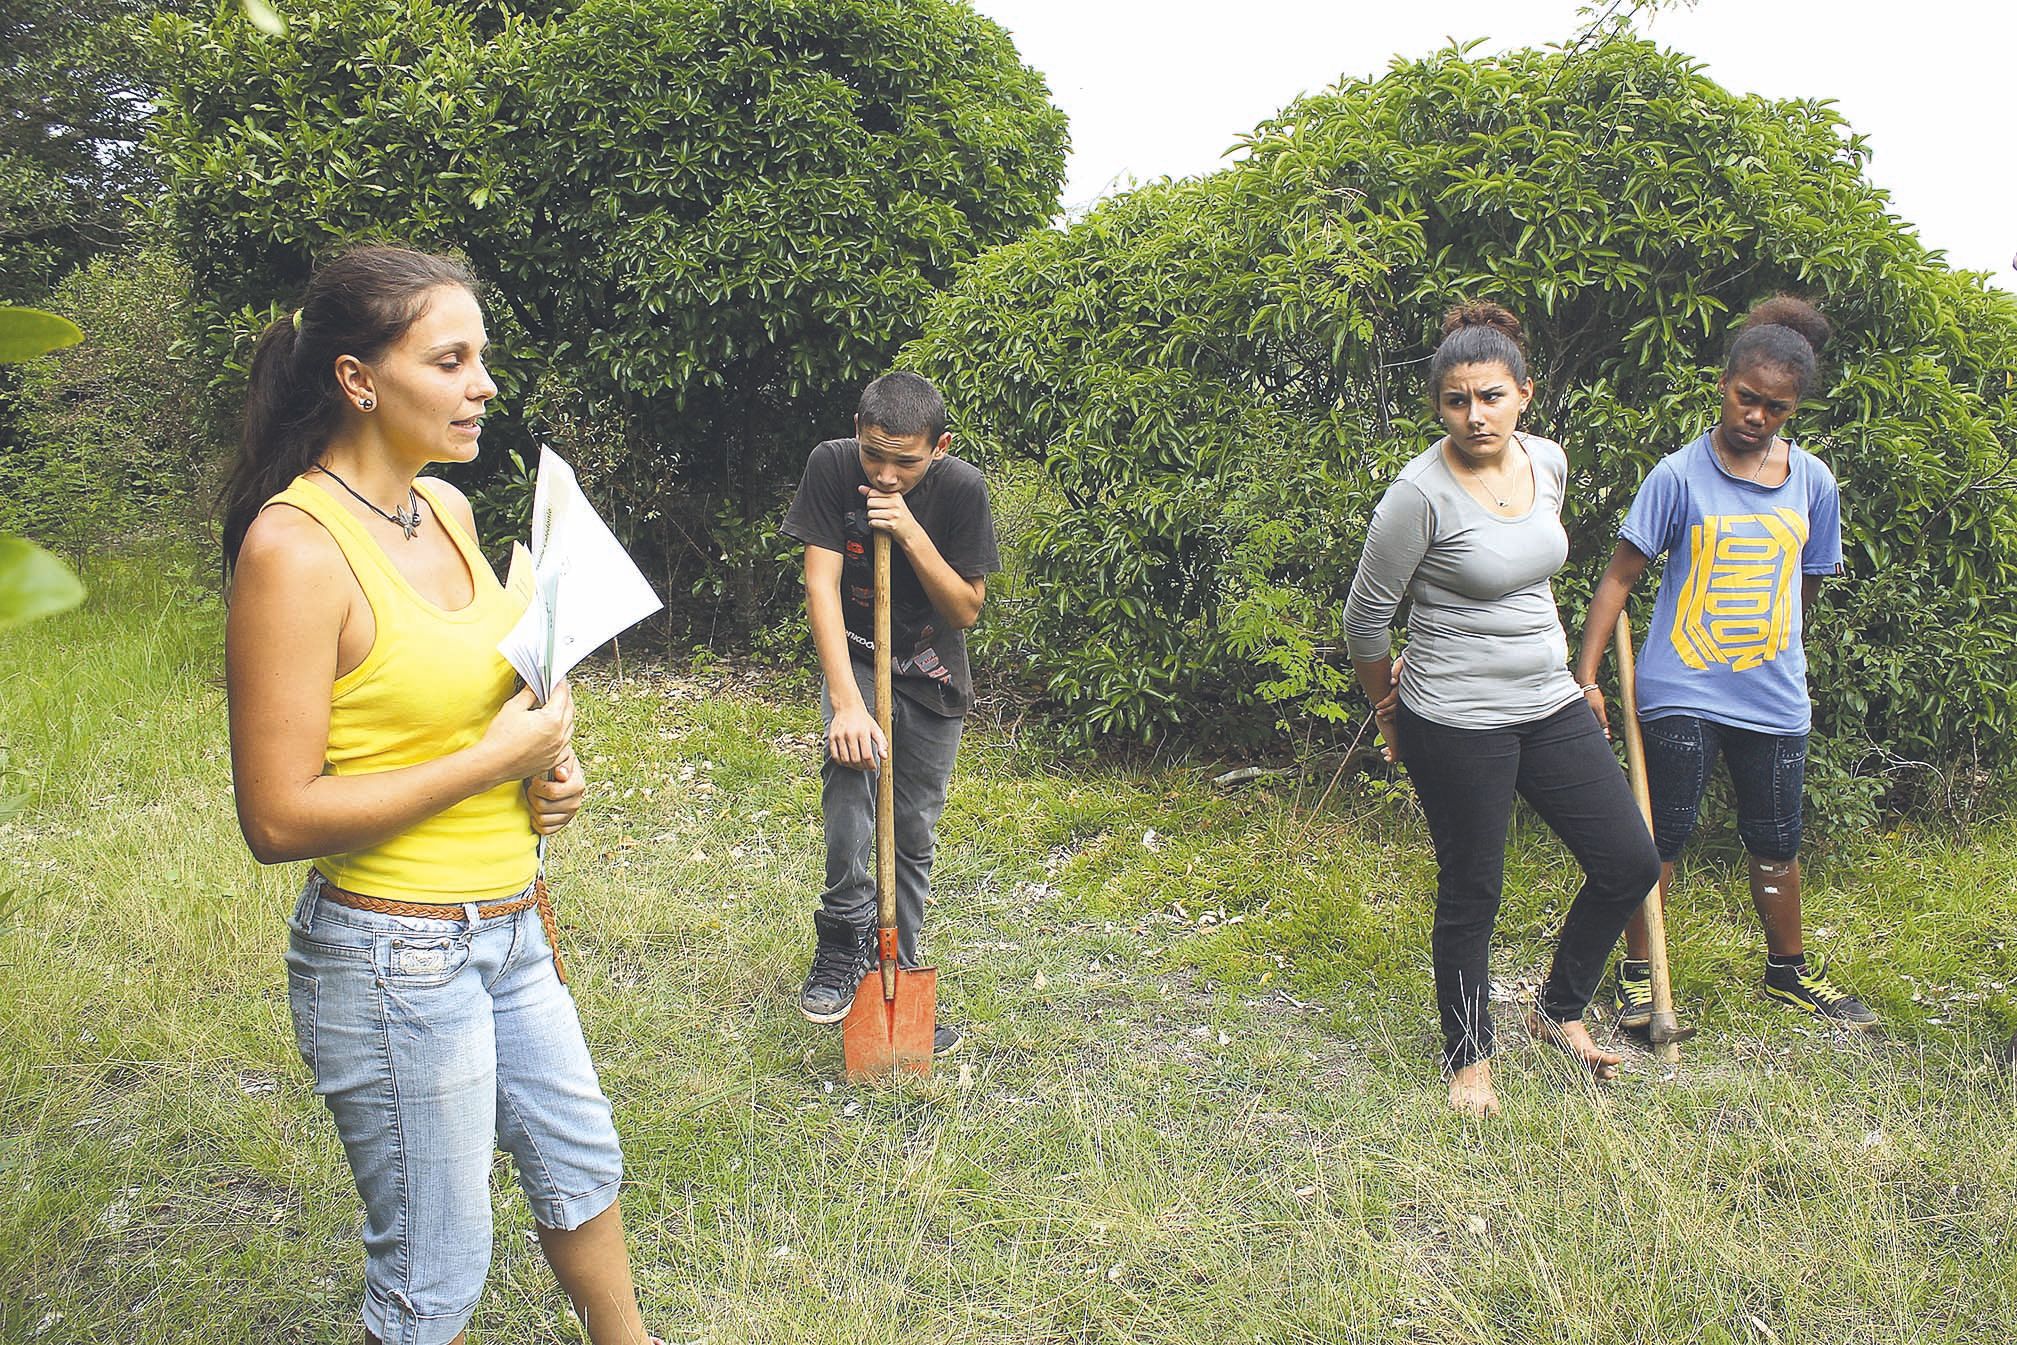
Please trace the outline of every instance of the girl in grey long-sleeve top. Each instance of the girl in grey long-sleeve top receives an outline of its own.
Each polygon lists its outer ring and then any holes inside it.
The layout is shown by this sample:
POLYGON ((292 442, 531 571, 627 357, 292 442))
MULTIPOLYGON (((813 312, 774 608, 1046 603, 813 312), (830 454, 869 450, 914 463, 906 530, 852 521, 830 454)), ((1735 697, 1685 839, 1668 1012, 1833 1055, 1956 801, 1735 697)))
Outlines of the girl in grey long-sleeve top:
POLYGON ((1390 653, 1392 620, 1403 597, 1411 601, 1408 648, 1401 675, 1401 694, 1416 715, 1455 729, 1498 727, 1543 717, 1584 698, 1567 665, 1567 646, 1550 581, 1567 557, 1568 541, 1559 518, 1567 475, 1566 454, 1552 441, 1518 433, 1516 443, 1531 465, 1534 499, 1526 512, 1507 517, 1470 495, 1450 461, 1447 441, 1437 443, 1406 466, 1376 509, 1345 613, 1349 652, 1354 660, 1375 660, 1390 653))
POLYGON ((1435 846, 1438 874, 1432 949, 1451 1105, 1461 1111, 1492 1115, 1499 1106, 1489 1070, 1495 1043, 1489 1001, 1489 948, 1501 895, 1504 849, 1515 795, 1526 798, 1581 862, 1586 878, 1565 919, 1551 970, 1528 1027, 1587 1065, 1600 1078, 1613 1077, 1619 1058, 1596 1047, 1582 1021, 1613 943, 1659 874, 1652 842, 1602 730, 1567 666, 1567 645, 1549 582, 1568 556, 1560 513, 1568 477, 1561 447, 1516 429, 1532 392, 1516 318, 1497 304, 1467 303, 1450 310, 1430 369, 1429 386, 1448 435, 1405 467, 1376 510, 1345 613, 1349 649, 1363 689, 1379 707, 1391 683, 1391 628, 1402 598, 1410 599, 1409 641, 1394 708, 1376 708, 1377 727, 1414 782, 1435 846))

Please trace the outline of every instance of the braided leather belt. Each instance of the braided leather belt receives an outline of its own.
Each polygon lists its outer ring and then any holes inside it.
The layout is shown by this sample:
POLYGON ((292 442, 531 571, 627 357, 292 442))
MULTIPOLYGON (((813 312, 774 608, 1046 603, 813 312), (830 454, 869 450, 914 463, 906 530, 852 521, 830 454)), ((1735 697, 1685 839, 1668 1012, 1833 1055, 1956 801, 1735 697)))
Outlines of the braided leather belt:
MULTIPOLYGON (((383 899, 352 892, 330 883, 325 876, 320 883, 320 895, 336 905, 373 913, 406 917, 468 922, 466 906, 445 903, 437 904, 383 899)), ((531 894, 477 905, 476 912, 479 919, 502 917, 536 908, 549 944, 558 980, 565 984, 568 978, 559 945, 559 927, 543 875, 536 878, 531 894)))

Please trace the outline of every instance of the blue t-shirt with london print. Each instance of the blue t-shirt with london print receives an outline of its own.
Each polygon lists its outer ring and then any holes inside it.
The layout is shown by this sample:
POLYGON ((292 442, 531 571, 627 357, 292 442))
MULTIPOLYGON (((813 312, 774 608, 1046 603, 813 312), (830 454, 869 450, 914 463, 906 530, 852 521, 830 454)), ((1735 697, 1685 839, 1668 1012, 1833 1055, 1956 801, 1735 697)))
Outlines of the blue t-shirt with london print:
POLYGON ((1723 467, 1707 434, 1659 462, 1645 480, 1620 530, 1620 536, 1651 559, 1667 555, 1650 629, 1637 668, 1638 709, 1642 719, 1685 714, 1744 729, 1779 735, 1805 734, 1811 726, 1800 600, 1802 576, 1839 573, 1842 557, 1838 487, 1828 467, 1810 453, 1790 444, 1790 469, 1786 481, 1773 487, 1733 475, 1723 467))

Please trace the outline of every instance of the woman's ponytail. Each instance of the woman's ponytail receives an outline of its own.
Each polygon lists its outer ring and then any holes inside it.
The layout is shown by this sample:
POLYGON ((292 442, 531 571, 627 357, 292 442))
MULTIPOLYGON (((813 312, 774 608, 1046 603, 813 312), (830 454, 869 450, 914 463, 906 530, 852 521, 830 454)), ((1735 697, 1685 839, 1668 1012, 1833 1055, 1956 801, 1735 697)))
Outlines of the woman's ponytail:
POLYGON ((249 525, 263 504, 312 464, 318 444, 306 452, 294 425, 304 400, 294 372, 299 333, 296 315, 282 315, 267 325, 258 338, 251 363, 239 452, 222 494, 222 544, 227 571, 234 564, 249 525))

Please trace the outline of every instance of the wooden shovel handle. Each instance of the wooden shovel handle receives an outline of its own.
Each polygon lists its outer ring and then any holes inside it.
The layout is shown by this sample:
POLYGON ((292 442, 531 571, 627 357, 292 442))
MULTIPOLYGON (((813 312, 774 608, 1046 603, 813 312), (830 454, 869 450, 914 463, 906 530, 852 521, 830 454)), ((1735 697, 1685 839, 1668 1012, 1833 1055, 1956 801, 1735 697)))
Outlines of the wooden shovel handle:
POLYGON ((1615 647, 1618 669, 1622 724, 1631 788, 1638 806, 1649 828, 1652 822, 1649 789, 1646 778, 1643 739, 1636 708, 1635 661, 1629 618, 1621 613, 1615 632, 1615 647))
MULTIPOLYGON (((1621 611, 1616 625, 1615 638, 1623 728, 1631 788, 1642 816, 1651 832, 1652 818, 1643 739, 1637 711, 1635 657, 1629 616, 1621 611)), ((1662 896, 1657 883, 1643 904, 1648 932, 1654 1020, 1654 1053, 1657 1058, 1670 1061, 1679 1055, 1671 1040, 1660 1040, 1674 1031, 1676 1021, 1670 975, 1662 896)))
POLYGON ((896 965, 894 932, 897 927, 892 753, 891 578, 891 541, 889 533, 877 529, 873 535, 874 591, 874 682, 875 714, 885 746, 883 760, 878 764, 876 806, 876 876, 879 955, 885 1000, 895 1000, 896 965))

